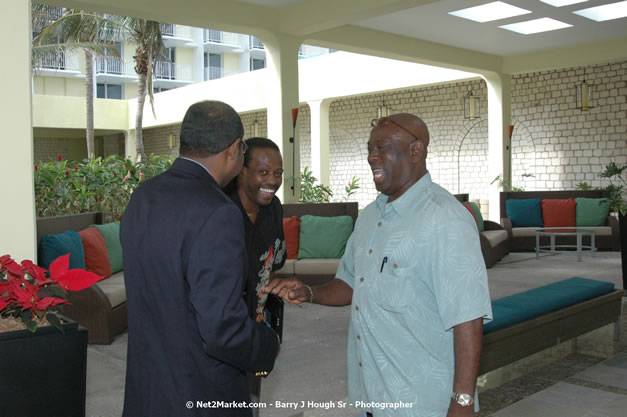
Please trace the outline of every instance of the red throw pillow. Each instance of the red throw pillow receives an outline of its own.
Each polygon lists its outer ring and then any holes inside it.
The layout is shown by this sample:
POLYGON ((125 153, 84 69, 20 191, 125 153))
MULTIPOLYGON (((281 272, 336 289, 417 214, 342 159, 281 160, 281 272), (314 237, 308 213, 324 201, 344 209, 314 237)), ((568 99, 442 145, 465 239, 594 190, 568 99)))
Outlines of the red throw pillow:
POLYGON ((296 216, 288 218, 283 218, 283 225, 284 237, 286 242, 287 252, 287 259, 295 259, 298 257, 299 247, 300 219, 296 216))
POLYGON ((545 228, 552 227, 575 227, 576 223, 576 203, 573 197, 568 199, 543 199, 541 200, 543 223, 545 228))
POLYGON ((112 273, 106 245, 102 233, 96 228, 91 227, 78 232, 83 244, 85 259, 85 269, 105 278, 110 277, 112 273))
POLYGON ((475 221, 477 225, 477 227, 479 226, 477 220, 474 210, 468 202, 462 202, 462 203, 464 206, 470 213, 475 221))

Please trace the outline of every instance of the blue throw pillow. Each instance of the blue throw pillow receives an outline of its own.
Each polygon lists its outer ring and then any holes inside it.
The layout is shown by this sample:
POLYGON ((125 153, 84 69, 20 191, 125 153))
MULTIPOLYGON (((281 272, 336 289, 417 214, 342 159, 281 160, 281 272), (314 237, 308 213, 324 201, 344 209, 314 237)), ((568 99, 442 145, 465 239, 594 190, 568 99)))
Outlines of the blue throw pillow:
POLYGON ((38 263, 42 268, 49 269, 50 264, 60 256, 70 253, 70 263, 69 268, 74 269, 78 268, 85 269, 85 262, 84 251, 81 237, 77 231, 69 230, 60 234, 50 235, 43 235, 39 244, 38 253, 38 263))
POLYGON ((506 211, 507 217, 511 219, 512 227, 543 227, 542 213, 541 208, 541 198, 534 198, 532 199, 508 199, 506 202, 506 211))

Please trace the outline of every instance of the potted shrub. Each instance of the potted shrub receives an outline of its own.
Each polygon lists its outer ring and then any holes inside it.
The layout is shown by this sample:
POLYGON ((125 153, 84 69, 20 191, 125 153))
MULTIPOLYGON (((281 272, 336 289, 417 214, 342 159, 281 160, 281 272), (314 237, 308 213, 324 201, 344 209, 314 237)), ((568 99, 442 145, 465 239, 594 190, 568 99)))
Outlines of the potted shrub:
POLYGON ((68 303, 67 291, 77 291, 89 287, 102 278, 93 273, 78 269, 69 269, 69 254, 57 259, 51 263, 49 272, 25 259, 20 265, 7 255, 0 257, 0 358, 0 399, 3 415, 55 416, 64 415, 80 416, 85 414, 86 357, 87 351, 87 330, 76 323, 59 315, 54 311, 56 307, 68 303))
POLYGON ((613 162, 605 167, 605 170, 599 175, 603 178, 607 178, 611 184, 604 188, 610 192, 610 210, 618 215, 621 244, 621 258, 623 278, 623 292, 627 294, 627 206, 627 202, 623 196, 624 188, 627 184, 623 174, 627 168, 627 164, 620 166, 613 162))

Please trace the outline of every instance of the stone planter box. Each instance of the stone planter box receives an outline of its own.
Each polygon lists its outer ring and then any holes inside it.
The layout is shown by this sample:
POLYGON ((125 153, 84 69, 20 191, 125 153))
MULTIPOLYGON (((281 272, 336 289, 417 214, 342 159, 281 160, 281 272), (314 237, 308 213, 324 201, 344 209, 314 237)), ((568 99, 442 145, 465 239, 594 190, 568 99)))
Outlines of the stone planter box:
POLYGON ((51 326, 39 328, 35 333, 25 330, 0 333, 0 403, 2 407, 0 414, 10 416, 85 416, 87 344, 87 330, 71 320, 63 318, 64 333, 51 326))

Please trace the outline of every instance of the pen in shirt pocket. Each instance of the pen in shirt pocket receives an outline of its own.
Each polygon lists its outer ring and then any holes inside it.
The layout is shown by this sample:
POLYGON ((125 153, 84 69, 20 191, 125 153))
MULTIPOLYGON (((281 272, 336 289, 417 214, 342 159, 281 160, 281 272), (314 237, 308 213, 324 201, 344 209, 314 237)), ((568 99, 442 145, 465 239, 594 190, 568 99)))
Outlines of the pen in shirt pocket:
POLYGON ((383 258, 382 263, 380 269, 380 273, 382 273, 385 263, 386 264, 388 260, 387 256, 383 258))

